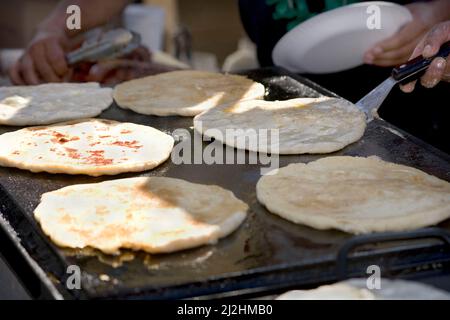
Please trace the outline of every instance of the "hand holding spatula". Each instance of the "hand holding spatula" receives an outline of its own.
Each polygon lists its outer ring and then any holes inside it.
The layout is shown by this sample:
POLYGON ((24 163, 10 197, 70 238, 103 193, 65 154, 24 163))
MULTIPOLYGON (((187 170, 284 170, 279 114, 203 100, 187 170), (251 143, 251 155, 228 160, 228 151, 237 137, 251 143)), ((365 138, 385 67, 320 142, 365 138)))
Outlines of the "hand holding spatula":
MULTIPOLYGON (((430 58, 436 55, 442 44, 442 47, 448 46, 448 41, 450 41, 450 20, 437 25, 425 36, 417 46, 412 54, 411 58, 415 58, 421 55, 426 58, 430 58)), ((437 85, 438 81, 450 81, 450 62, 444 56, 440 56, 433 59, 425 74, 421 78, 421 83, 424 87, 431 88, 437 85)), ((404 85, 400 88, 405 92, 412 92, 414 89, 416 81, 404 85)))
MULTIPOLYGON (((366 113, 367 118, 367 122, 371 122, 376 114, 378 109, 381 105, 393 87, 398 83, 406 84, 411 81, 417 79, 423 75, 425 77, 430 75, 424 74, 430 66, 435 64, 436 59, 447 58, 450 53, 450 41, 443 43, 438 52, 430 57, 426 58, 421 55, 396 68, 393 69, 391 76, 384 81, 378 86, 356 103, 359 108, 366 113)), ((411 84, 414 88, 414 83, 411 84)))

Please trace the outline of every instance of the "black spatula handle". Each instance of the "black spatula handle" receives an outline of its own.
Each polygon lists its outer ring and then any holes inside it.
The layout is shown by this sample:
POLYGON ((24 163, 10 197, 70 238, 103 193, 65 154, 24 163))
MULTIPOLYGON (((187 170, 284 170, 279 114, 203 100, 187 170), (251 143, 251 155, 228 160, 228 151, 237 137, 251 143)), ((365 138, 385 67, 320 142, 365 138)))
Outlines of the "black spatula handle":
POLYGON ((392 72, 392 77, 397 81, 402 83, 406 83, 414 80, 420 77, 425 71, 431 63, 433 59, 439 57, 446 58, 450 53, 450 41, 448 41, 442 45, 438 53, 434 56, 430 58, 423 58, 421 55, 396 68, 392 72))

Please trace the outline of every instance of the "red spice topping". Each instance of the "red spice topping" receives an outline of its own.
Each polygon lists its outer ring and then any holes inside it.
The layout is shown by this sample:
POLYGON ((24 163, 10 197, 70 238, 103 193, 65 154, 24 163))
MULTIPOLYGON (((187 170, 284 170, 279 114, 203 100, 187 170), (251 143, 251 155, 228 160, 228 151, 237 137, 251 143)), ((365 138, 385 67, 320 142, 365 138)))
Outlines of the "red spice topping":
POLYGON ((104 150, 93 150, 87 152, 91 155, 83 159, 89 164, 99 165, 106 165, 111 164, 113 163, 113 159, 105 159, 104 156, 104 150))
POLYGON ((80 155, 77 151, 77 149, 70 148, 66 148, 64 149, 68 152, 68 156, 71 158, 76 159, 80 159, 80 155))
POLYGON ((98 165, 99 166, 104 165, 108 165, 113 163, 113 159, 95 158, 94 158, 89 157, 85 159, 87 159, 87 163, 90 164, 98 165))
POLYGON ((138 149, 142 147, 142 145, 137 145, 138 141, 134 140, 132 141, 116 141, 112 143, 114 145, 126 147, 136 149, 138 149))
POLYGON ((79 137, 75 136, 70 138, 70 139, 66 136, 58 132, 53 132, 54 139, 52 139, 50 140, 54 143, 58 143, 62 144, 66 143, 70 141, 75 141, 80 139, 79 137))
POLYGON ((86 151, 89 153, 96 156, 103 156, 104 152, 104 150, 93 150, 91 151, 86 151))

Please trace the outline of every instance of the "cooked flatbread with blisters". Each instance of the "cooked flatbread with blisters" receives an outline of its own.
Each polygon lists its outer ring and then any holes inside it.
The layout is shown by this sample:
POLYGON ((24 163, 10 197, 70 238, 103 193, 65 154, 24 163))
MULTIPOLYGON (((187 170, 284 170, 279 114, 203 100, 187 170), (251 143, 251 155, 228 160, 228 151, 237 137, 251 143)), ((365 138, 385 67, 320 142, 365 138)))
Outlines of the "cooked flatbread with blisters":
POLYGON ((218 186, 197 184, 175 178, 157 177, 138 177, 91 184, 74 185, 43 194, 41 201, 33 213, 44 231, 58 246, 74 248, 92 247, 109 254, 117 254, 121 248, 146 251, 150 253, 167 253, 213 243, 233 232, 244 221, 248 207, 245 203, 235 197, 233 193, 218 186))
POLYGON ((271 101, 257 100, 240 102, 228 106, 216 107, 199 115, 194 118, 194 128, 200 133, 235 148, 259 152, 279 154, 328 153, 336 151, 360 139, 363 135, 366 127, 365 114, 354 105, 346 100, 337 98, 321 97, 323 98, 300 98, 282 101, 271 101))
POLYGON ((114 99, 120 107, 132 110, 141 114, 163 116, 175 115, 186 116, 194 116, 208 109, 242 100, 257 99, 262 99, 265 93, 265 89, 263 85, 243 76, 191 70, 183 70, 164 73, 128 81, 116 86, 114 90, 114 99))
POLYGON ((129 123, 122 123, 110 120, 98 119, 83 119, 47 126, 29 127, 0 135, 0 166, 15 167, 36 172, 44 171, 51 173, 84 174, 93 176, 108 175, 113 175, 125 172, 137 172, 152 169, 168 159, 173 148, 174 140, 171 136, 151 127, 129 123))
POLYGON ((434 225, 450 217, 450 183, 411 167, 387 162, 375 157, 366 158, 362 157, 338 156, 323 158, 306 164, 302 163, 291 164, 263 177, 258 181, 256 189, 259 202, 266 206, 269 211, 295 223, 306 225, 318 229, 336 229, 355 234, 362 234, 374 232, 405 231, 434 225))
POLYGON ((109 107, 113 101, 111 88, 101 88, 98 83, 90 82, 92 83, 51 83, 32 86, 20 86, 0 87, 0 125, 6 125, 21 126, 50 124, 65 121, 98 116, 101 112, 109 107))

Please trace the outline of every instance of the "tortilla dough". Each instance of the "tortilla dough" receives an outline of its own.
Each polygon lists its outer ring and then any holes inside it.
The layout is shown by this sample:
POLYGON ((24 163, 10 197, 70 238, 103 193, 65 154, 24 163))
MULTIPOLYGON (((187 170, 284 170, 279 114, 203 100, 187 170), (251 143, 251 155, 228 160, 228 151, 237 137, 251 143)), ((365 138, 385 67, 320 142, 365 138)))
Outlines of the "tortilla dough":
POLYGON ((300 98, 283 101, 243 101, 230 106, 216 107, 201 114, 194 118, 194 128, 205 136, 212 137, 230 146, 251 151, 279 154, 330 153, 343 148, 349 144, 359 140, 363 135, 366 127, 365 116, 355 105, 343 99, 323 97, 321 98, 300 98), (279 133, 279 140, 270 141, 270 134, 266 129, 276 129, 279 133), (234 134, 229 129, 242 129, 234 134), (249 138, 250 143, 245 141, 245 137, 249 138))
POLYGON ((149 115, 166 116, 170 115, 193 116, 213 107, 233 103, 240 100, 259 99, 263 98, 265 91, 264 86, 243 76, 188 70, 183 70, 159 74, 125 82, 116 86, 114 92, 114 99, 119 106, 126 109, 130 109, 138 113, 149 115))
POLYGON ((98 83, 90 82, 92 83, 51 83, 34 86, 20 86, 0 87, 0 124, 5 125, 23 126, 30 125, 42 125, 83 118, 95 117, 111 105, 113 101, 111 88, 101 88, 98 83))
POLYGON ((36 172, 44 171, 52 173, 83 174, 94 176, 105 175, 113 175, 125 172, 135 172, 149 170, 164 162, 170 155, 174 142, 172 137, 151 127, 146 126, 99 119, 87 119, 62 123, 49 126, 30 127, 0 135, 0 166, 15 167, 36 172))
POLYGON ((214 243, 220 238, 225 237, 238 228, 245 218, 248 207, 245 203, 235 197, 233 193, 217 186, 196 184, 178 179, 162 177, 138 177, 91 184, 74 185, 44 194, 34 213, 43 230, 57 245, 72 248, 93 247, 110 254, 118 254, 120 248, 146 251, 150 253, 166 253, 214 243))
POLYGON ((318 229, 338 229, 349 233, 360 234, 375 232, 398 231, 409 230, 434 225, 450 217, 450 184, 416 169, 402 165, 386 162, 376 157, 360 157, 338 156, 323 158, 306 164, 300 163, 292 164, 280 169, 273 175, 263 176, 257 183, 257 198, 269 211, 295 223, 302 224, 318 229))

